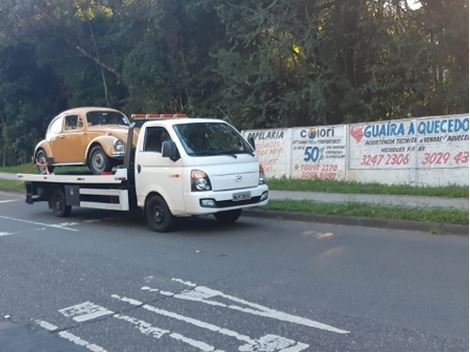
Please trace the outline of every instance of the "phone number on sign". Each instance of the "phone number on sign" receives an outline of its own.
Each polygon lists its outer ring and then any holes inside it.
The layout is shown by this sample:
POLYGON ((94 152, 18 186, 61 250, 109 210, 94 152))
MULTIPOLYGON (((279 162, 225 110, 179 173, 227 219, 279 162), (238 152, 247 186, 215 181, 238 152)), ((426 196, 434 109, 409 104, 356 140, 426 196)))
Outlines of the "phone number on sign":
POLYGON ((410 162, 409 154, 378 154, 372 155, 366 154, 368 155, 363 155, 361 161, 361 165, 371 166, 388 165, 406 165, 410 162))
POLYGON ((468 163, 469 159, 469 152, 465 151, 466 152, 460 152, 453 155, 449 152, 442 152, 424 153, 421 163, 423 165, 435 165, 446 164, 453 161, 456 164, 464 164, 468 163))

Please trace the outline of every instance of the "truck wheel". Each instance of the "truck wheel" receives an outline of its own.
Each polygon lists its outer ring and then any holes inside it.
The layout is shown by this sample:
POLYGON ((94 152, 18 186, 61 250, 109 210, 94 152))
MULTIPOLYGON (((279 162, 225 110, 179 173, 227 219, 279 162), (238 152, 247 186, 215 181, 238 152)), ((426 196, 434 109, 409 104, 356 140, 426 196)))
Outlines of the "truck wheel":
POLYGON ((49 200, 49 206, 53 212, 54 215, 58 217, 66 217, 70 215, 71 211, 71 207, 70 205, 66 205, 66 201, 65 194, 61 188, 55 188, 50 195, 49 200))
POLYGON ((216 219, 219 223, 226 224, 230 224, 235 222, 241 216, 242 210, 240 209, 236 209, 238 210, 233 210, 215 213, 214 215, 216 219))
POLYGON ((92 173, 96 175, 100 175, 104 172, 111 171, 113 164, 111 158, 109 158, 100 145, 95 145, 92 149, 89 155, 88 162, 88 166, 92 173))
POLYGON ((153 231, 160 232, 165 232, 170 231, 174 224, 175 218, 171 213, 166 202, 161 196, 157 195, 153 195, 146 201, 145 211, 145 215, 149 226, 153 231))
POLYGON ((43 149, 40 149, 36 154, 35 161, 37 169, 39 174, 45 174, 52 173, 54 169, 55 168, 49 165, 48 164, 47 155, 43 149))

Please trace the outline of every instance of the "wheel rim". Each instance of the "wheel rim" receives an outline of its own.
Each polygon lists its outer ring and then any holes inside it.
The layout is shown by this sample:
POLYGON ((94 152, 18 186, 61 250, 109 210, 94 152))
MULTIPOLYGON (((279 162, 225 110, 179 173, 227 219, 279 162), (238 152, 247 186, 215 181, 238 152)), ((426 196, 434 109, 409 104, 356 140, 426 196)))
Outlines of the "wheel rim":
POLYGON ((104 169, 105 161, 104 157, 101 152, 97 151, 99 152, 95 152, 92 159, 92 164, 94 169, 100 171, 104 169))
POLYGON ((157 204, 152 207, 152 216, 154 220, 156 223, 160 224, 164 221, 165 215, 165 211, 163 207, 159 204, 157 204))
POLYGON ((42 153, 40 153, 37 157, 38 168, 41 173, 46 173, 47 171, 47 160, 44 154, 42 153), (45 166, 40 166, 43 165, 45 166))
POLYGON ((53 203, 54 208, 57 212, 61 212, 63 210, 64 204, 63 200, 61 196, 57 195, 53 203))

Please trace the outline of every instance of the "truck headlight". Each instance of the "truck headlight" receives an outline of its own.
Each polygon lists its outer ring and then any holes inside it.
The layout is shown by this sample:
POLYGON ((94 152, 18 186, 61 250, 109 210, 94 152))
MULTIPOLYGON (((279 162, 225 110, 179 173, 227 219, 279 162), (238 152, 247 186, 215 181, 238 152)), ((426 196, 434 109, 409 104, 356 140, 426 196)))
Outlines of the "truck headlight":
POLYGON ((120 152, 124 151, 125 147, 125 143, 118 139, 114 142, 114 149, 119 152, 120 152))
POLYGON ((204 191, 209 191, 213 188, 211 188, 211 184, 208 176, 205 172, 198 170, 192 170, 191 173, 191 189, 193 192, 204 191))
POLYGON ((260 163, 259 166, 259 185, 261 185, 265 184, 265 175, 263 166, 260 163))

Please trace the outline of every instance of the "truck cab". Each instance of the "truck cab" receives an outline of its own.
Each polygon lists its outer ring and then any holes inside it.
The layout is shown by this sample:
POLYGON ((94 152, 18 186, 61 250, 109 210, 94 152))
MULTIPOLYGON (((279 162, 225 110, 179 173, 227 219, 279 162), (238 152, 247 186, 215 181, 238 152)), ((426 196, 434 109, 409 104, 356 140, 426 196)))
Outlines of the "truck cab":
POLYGON ((237 130, 225 121, 214 119, 173 118, 146 122, 141 129, 136 147, 134 167, 135 189, 138 206, 144 209, 149 225, 158 232, 172 226, 173 217, 213 214, 220 222, 233 222, 239 217, 243 208, 265 205, 268 199, 268 188, 265 184, 263 171, 253 146, 248 143, 237 130))

